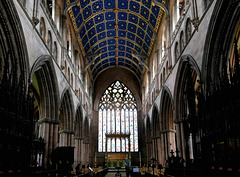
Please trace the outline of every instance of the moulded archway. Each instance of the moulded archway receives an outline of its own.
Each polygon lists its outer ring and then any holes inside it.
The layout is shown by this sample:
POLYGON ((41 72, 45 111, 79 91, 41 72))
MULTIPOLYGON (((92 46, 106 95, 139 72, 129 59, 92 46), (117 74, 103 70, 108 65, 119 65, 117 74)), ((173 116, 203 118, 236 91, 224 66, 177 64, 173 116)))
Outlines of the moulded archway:
POLYGON ((75 166, 80 163, 82 163, 83 159, 83 114, 81 105, 80 104, 77 106, 77 110, 75 115, 74 126, 74 133, 75 131, 74 138, 74 146, 75 144, 74 153, 74 160, 75 166))
MULTIPOLYGON (((29 61, 26 43, 22 27, 18 13, 13 1, 0 1, 0 74, 0 113, 1 117, 0 128, 1 139, 0 137, 1 150, 0 155, 1 172, 6 174, 9 170, 16 169, 21 169, 24 176, 29 169, 32 138, 32 123, 33 105, 30 101, 30 96, 28 93, 29 65, 29 61)), ((16 176, 16 173, 12 174, 16 176)))
POLYGON ((197 158, 196 154, 198 154, 199 149, 196 148, 196 144, 199 133, 196 127, 199 117, 197 116, 198 112, 198 104, 201 94, 201 78, 200 71, 196 62, 191 56, 187 55, 187 56, 182 57, 179 65, 177 78, 175 79, 177 80, 174 91, 174 97, 175 103, 174 101, 175 113, 175 119, 177 135, 177 147, 180 152, 181 157, 185 160, 187 166, 191 165, 193 159, 197 158))
POLYGON ((59 138, 58 142, 60 147, 62 146, 66 146, 73 147, 74 145, 74 128, 73 124, 74 120, 74 106, 72 98, 72 96, 70 88, 67 87, 62 94, 61 101, 60 111, 59 118, 60 123, 59 126, 59 138))
POLYGON ((39 94, 34 96, 39 98, 38 102, 39 106, 39 118, 38 123, 39 127, 38 134, 36 138, 40 137, 44 139, 45 146, 44 159, 41 165, 47 166, 50 165, 52 150, 57 147, 57 137, 56 137, 58 129, 58 120, 59 98, 59 92, 57 84, 57 79, 51 56, 40 56, 35 62, 32 67, 30 74, 31 79, 32 83, 32 90, 36 89, 39 94))
POLYGON ((175 136, 176 130, 174 122, 173 107, 173 100, 172 95, 169 89, 169 88, 164 85, 163 88, 161 96, 160 105, 160 129, 161 135, 160 133, 161 142, 160 146, 161 148, 161 152, 160 163, 164 165, 165 167, 167 164, 168 156, 170 156, 170 152, 171 150, 175 151, 176 149, 176 143, 175 136))
POLYGON ((160 130, 161 132, 160 125, 160 118, 159 111, 156 104, 153 106, 152 115, 152 122, 153 126, 152 124, 153 130, 153 138, 152 136, 153 140, 152 139, 153 147, 153 152, 152 157, 156 159, 156 160, 158 160, 156 161, 161 163, 160 159, 161 157, 161 148, 160 143, 161 145, 160 134, 160 130))
POLYGON ((151 157, 153 153, 152 140, 152 123, 149 116, 148 118, 147 116, 146 125, 146 130, 145 135, 146 133, 145 137, 146 135, 146 147, 147 163, 150 164, 151 164, 151 157))
POLYGON ((202 152, 202 158, 205 162, 214 159, 214 164, 224 164, 227 166, 232 166, 231 162, 236 161, 240 157, 239 144, 231 143, 233 142, 239 141, 239 134, 237 133, 239 128, 240 122, 238 118, 240 109, 239 100, 240 100, 239 93, 239 71, 240 73, 239 64, 239 49, 240 7, 238 1, 232 1, 226 2, 222 0, 218 0, 214 10, 215 15, 211 18, 207 36, 209 42, 205 44, 203 65, 202 69, 205 101, 205 108, 202 119, 206 124, 208 126, 202 126, 201 130, 205 136, 201 138, 202 152))
POLYGON ((140 110, 141 110, 141 105, 140 90, 140 86, 135 76, 129 71, 125 69, 121 68, 115 68, 113 69, 109 69, 104 72, 100 75, 98 77, 94 84, 94 89, 96 94, 94 104, 94 110, 98 110, 98 107, 99 101, 103 93, 110 84, 115 81, 118 80, 124 83, 132 92, 136 100, 137 104, 137 109, 140 110))

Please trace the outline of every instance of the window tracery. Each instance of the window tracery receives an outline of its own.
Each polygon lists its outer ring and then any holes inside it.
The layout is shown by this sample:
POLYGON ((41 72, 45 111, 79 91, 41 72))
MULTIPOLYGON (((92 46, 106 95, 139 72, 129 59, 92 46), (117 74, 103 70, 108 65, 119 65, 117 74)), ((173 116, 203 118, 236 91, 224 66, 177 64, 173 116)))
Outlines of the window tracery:
POLYGON ((107 148, 107 152, 127 152, 130 150, 131 152, 138 151, 138 135, 137 112, 137 108, 136 101, 131 91, 124 84, 119 81, 116 81, 109 86, 105 91, 100 101, 99 108, 99 124, 98 129, 99 127, 98 140, 98 152, 105 152, 107 148), (121 137, 122 138, 110 138, 106 139, 106 134, 130 134, 130 139, 121 137), (130 143, 130 146, 127 145, 130 143))

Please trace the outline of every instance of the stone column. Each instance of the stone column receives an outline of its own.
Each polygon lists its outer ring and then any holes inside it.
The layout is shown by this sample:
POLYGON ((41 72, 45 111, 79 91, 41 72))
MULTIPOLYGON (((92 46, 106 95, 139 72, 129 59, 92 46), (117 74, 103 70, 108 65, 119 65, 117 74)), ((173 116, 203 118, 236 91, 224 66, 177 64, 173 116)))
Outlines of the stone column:
POLYGON ((74 151, 74 166, 76 166, 79 162, 79 139, 78 138, 74 138, 74 142, 75 146, 74 151))
POLYGON ((75 146, 74 133, 72 133, 70 134, 71 142, 70 146, 73 147, 75 146))
POLYGON ((177 124, 176 122, 176 131, 177 143, 177 147, 180 152, 180 156, 182 156, 182 149, 181 134, 181 129, 179 121, 177 124))
POLYGON ((168 142, 167 133, 166 132, 162 135, 164 135, 164 143, 165 149, 164 147, 165 151, 164 149, 165 153, 165 162, 168 158, 168 154, 169 156, 168 151, 168 142))
POLYGON ((152 139, 152 148, 151 146, 152 150, 151 156, 154 157, 155 157, 155 139, 152 139))
POLYGON ((157 139, 158 153, 158 162, 161 164, 163 164, 162 155, 161 154, 162 150, 161 143, 161 138, 159 138, 157 139))
POLYGON ((53 137, 54 135, 53 140, 53 149, 55 149, 58 145, 58 134, 59 132, 58 131, 59 123, 55 122, 53 129, 53 135, 54 133, 53 137))
POLYGON ((68 145, 67 142, 67 133, 62 131, 60 133, 60 139, 59 146, 67 146, 68 145))
MULTIPOLYGON (((51 161, 51 157, 53 148, 53 124, 52 121, 49 125, 49 140, 48 155, 49 161, 51 161)), ((50 163, 49 165, 51 165, 50 163)))
POLYGON ((181 132, 181 142, 182 148, 181 146, 182 154, 182 158, 185 159, 186 162, 186 157, 185 148, 185 144, 184 131, 183 124, 184 123, 180 122, 181 132))
POLYGON ((45 144, 44 161, 44 167, 46 168, 48 164, 49 147, 49 119, 47 118, 43 118, 39 120, 40 128, 40 138, 41 136, 44 140, 45 144))
POLYGON ((81 154, 80 158, 82 162, 83 164, 84 162, 84 151, 83 144, 83 140, 80 140, 80 154, 81 154))
POLYGON ((176 150, 175 137, 175 132, 172 131, 174 130, 170 130, 169 135, 169 141, 171 144, 171 146, 169 150, 171 151, 172 148, 174 152, 176 150))
POLYGON ((162 156, 161 154, 162 158, 162 165, 165 166, 165 159, 166 161, 165 154, 165 150, 164 139, 164 135, 162 132, 161 137, 161 152, 162 156))

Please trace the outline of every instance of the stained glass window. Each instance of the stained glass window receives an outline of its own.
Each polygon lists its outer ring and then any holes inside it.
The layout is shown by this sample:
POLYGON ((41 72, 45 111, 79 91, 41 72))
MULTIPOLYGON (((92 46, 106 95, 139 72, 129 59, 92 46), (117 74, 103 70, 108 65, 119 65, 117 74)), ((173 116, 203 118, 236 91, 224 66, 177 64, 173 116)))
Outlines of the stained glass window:
POLYGON ((137 108, 136 101, 131 91, 120 81, 116 81, 109 86, 105 91, 103 95, 100 100, 99 109, 99 116, 98 151, 101 152, 105 152, 107 147, 107 152, 128 152, 129 150, 132 152, 138 152, 138 135, 137 112, 137 108), (122 138, 108 138, 106 141, 106 134, 111 134, 130 134, 130 139, 121 137, 122 138))

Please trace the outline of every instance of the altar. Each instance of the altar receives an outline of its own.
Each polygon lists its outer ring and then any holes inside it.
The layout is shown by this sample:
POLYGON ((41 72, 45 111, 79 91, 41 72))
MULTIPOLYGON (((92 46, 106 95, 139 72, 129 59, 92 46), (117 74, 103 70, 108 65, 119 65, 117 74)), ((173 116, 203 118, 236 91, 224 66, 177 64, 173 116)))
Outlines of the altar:
MULTIPOLYGON (((130 159, 131 160, 130 143, 128 143, 128 152, 108 152, 106 149, 105 154, 105 165, 108 167, 124 167, 125 165, 124 161, 126 157, 130 159)), ((126 139, 126 138, 130 139, 130 134, 123 134, 121 133, 117 134, 113 133, 115 134, 106 134, 106 139, 111 138, 109 139, 117 138, 122 139, 122 138, 126 139)), ((107 141, 106 143, 106 148, 107 146, 107 141)))

